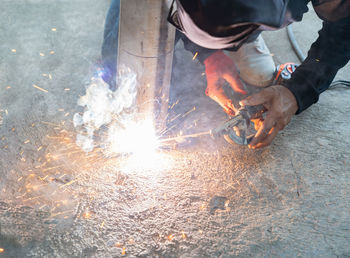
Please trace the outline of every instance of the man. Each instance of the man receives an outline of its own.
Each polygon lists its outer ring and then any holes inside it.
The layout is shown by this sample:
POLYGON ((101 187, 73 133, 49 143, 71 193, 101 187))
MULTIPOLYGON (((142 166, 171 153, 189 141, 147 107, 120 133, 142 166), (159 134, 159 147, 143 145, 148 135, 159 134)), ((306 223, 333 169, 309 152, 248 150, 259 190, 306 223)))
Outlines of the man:
MULTIPOLYGON (((174 25, 184 34, 183 39, 186 49, 198 54, 198 58, 205 66, 207 81, 207 95, 220 104, 228 114, 233 115, 236 110, 230 99, 226 97, 223 88, 223 80, 227 81, 236 92, 245 93, 245 89, 240 81, 239 76, 245 81, 256 86, 264 87, 271 83, 274 65, 268 50, 260 35, 261 31, 279 29, 294 21, 300 21, 304 13, 308 11, 309 0, 270 0, 266 1, 258 0, 176 0, 177 10, 174 14, 170 13, 169 20, 174 25), (233 51, 227 56, 223 50, 233 51)), ((263 105, 267 111, 265 119, 256 121, 257 132, 248 147, 255 149, 269 145, 277 134, 281 130, 289 123, 293 115, 300 113, 318 101, 319 95, 328 88, 340 68, 346 65, 350 58, 350 0, 312 0, 313 7, 318 15, 323 21, 323 26, 319 33, 319 37, 312 45, 305 60, 292 75, 292 78, 283 85, 272 85, 241 101, 239 105, 263 105)))

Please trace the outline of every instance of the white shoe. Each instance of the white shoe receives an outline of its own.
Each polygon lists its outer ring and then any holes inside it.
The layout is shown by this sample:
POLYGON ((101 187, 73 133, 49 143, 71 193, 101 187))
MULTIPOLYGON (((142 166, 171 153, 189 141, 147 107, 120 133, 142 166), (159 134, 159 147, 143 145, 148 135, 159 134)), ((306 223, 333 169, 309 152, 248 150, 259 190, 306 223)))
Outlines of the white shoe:
POLYGON ((275 70, 275 65, 272 56, 261 35, 260 34, 255 41, 242 45, 240 49, 236 52, 232 51, 226 51, 226 54, 232 58, 240 72, 241 79, 252 86, 263 87, 269 86, 272 83, 275 70))

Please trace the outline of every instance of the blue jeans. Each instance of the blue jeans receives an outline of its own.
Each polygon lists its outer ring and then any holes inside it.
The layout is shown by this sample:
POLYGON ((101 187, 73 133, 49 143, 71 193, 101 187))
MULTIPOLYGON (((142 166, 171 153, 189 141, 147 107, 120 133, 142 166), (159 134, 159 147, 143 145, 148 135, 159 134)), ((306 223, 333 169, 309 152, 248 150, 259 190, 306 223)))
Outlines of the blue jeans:
POLYGON ((105 23, 103 43, 102 46, 102 57, 103 73, 102 77, 107 84, 108 82, 110 89, 114 91, 116 88, 116 73, 118 49, 119 20, 120 4, 120 0, 112 0, 108 12, 105 23))

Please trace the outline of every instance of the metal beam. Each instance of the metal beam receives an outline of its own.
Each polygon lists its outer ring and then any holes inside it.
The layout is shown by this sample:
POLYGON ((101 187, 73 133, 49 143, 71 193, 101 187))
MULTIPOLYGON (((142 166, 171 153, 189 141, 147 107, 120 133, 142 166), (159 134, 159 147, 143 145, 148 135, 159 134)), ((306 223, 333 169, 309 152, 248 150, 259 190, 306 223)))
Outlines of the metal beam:
POLYGON ((146 117, 153 117, 157 125, 162 128, 165 124, 165 117, 167 112, 171 73, 175 34, 175 30, 171 25, 167 23, 167 15, 171 1, 165 0, 121 0, 118 57, 118 68, 122 63, 137 73, 138 83, 138 93, 137 102, 139 110, 146 117))

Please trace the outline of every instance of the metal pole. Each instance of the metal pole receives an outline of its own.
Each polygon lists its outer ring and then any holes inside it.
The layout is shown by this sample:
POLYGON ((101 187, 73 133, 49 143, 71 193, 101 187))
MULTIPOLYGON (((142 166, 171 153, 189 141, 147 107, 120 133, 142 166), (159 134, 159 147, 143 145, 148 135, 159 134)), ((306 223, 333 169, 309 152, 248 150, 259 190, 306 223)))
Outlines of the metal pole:
POLYGON ((165 117, 167 113, 170 83, 175 34, 175 30, 171 25, 167 23, 167 17, 168 11, 171 1, 165 0, 121 0, 119 33, 118 62, 118 67, 123 64, 135 71, 138 79, 138 93, 137 102, 139 110, 146 117, 152 117, 156 123, 157 127, 162 128, 165 124, 165 117))

